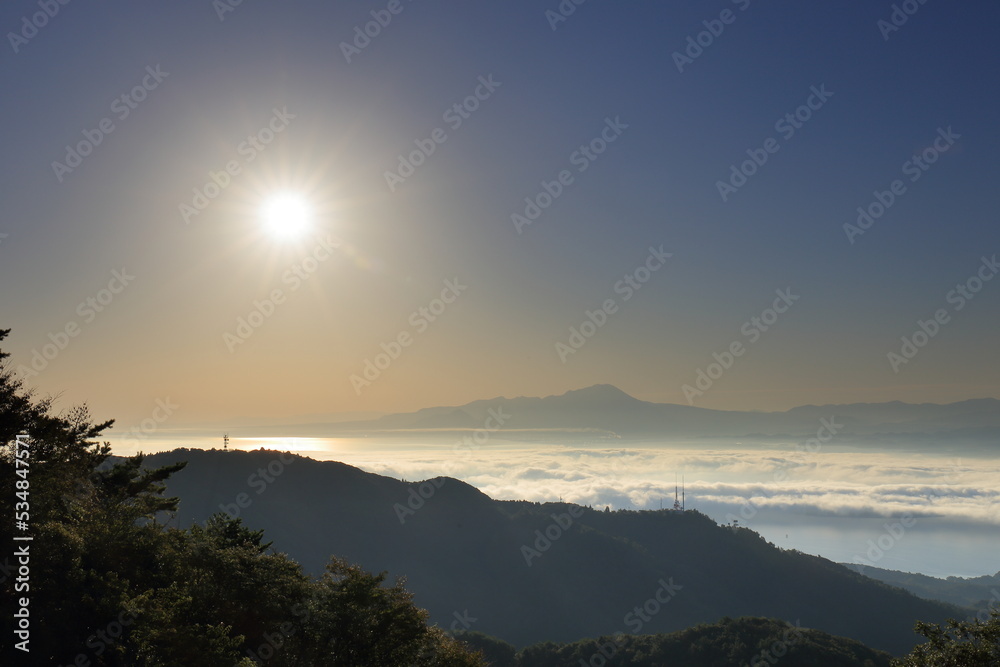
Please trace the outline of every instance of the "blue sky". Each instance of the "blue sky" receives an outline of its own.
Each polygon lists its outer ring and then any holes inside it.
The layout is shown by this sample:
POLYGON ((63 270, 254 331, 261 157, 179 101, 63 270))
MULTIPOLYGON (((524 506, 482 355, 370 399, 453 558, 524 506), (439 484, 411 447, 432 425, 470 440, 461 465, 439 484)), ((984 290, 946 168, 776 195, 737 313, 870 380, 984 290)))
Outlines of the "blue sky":
POLYGON ((14 328, 8 346, 31 384, 72 404, 86 400, 100 416, 139 419, 165 396, 180 404, 178 423, 242 415, 407 410, 500 395, 543 395, 607 381, 646 401, 688 402, 683 389, 736 341, 747 348, 693 404, 726 409, 784 409, 798 404, 890 400, 945 402, 999 394, 995 351, 1000 281, 988 282, 959 312, 946 296, 1000 249, 993 203, 997 153, 995 3, 924 3, 885 39, 878 22, 892 18, 893 3, 826 4, 778 2, 584 3, 553 30, 546 15, 558 2, 444 3, 402 0, 388 24, 348 63, 341 45, 390 3, 244 2, 223 15, 209 0, 179 3, 67 3, 15 51, 10 39, 39 8, 38 2, 9 2, 0 9, 4 203, 0 226, 1 326, 14 328), (262 232, 258 212, 269 198, 287 189, 302 194, 314 211, 312 230, 295 242, 280 241, 262 232), (895 373, 886 356, 940 308, 950 316, 926 345, 895 373), (535 222, 518 233, 510 217, 567 169, 574 179, 535 222), (906 188, 880 219, 850 244, 844 227, 898 178, 906 188), (447 137, 400 187, 390 190, 385 174, 439 127, 447 137), (241 169, 203 211, 186 222, 179 209, 232 159, 241 169), (115 126, 61 183, 51 166, 106 118, 115 126), (716 185, 771 137, 779 148, 724 202, 716 185), (753 343, 740 331, 787 287, 801 298, 753 343), (628 301, 614 286, 662 245, 671 257, 628 301), (578 351, 561 358, 556 348, 609 298, 617 308, 578 351), (570 156, 600 134, 608 118, 628 127, 581 173, 570 156), (915 182, 902 167, 948 129, 958 137, 915 182), (823 86, 833 94, 788 138, 774 126, 823 86), (282 279, 329 235, 339 248, 299 285, 282 279), (250 162, 238 146, 270 123, 277 108, 294 116, 250 162), (673 57, 727 9, 722 31, 681 72, 673 57), (122 269, 135 276, 92 320, 78 310, 122 269), (500 83, 455 130, 443 115, 480 87, 480 76, 500 83), (412 318, 455 279, 468 287, 424 329, 412 318), (123 119, 112 105, 158 66, 166 74, 123 119), (277 288, 284 298, 243 341, 226 339, 277 288), (80 328, 64 347, 32 367, 32 358, 72 323, 80 328), (376 359, 402 333, 413 339, 395 358, 376 359), (367 360, 385 366, 364 376, 367 360))

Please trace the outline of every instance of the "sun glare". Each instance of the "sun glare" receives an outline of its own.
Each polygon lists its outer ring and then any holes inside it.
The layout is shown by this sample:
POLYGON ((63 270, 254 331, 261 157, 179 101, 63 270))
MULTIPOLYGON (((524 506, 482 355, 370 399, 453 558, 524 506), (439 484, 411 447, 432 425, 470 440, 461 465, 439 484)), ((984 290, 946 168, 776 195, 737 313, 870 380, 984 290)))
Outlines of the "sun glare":
POLYGON ((309 205, 303 197, 294 193, 281 193, 269 198, 263 205, 261 213, 264 227, 269 234, 280 239, 294 239, 302 236, 308 229, 311 222, 311 213, 309 205))

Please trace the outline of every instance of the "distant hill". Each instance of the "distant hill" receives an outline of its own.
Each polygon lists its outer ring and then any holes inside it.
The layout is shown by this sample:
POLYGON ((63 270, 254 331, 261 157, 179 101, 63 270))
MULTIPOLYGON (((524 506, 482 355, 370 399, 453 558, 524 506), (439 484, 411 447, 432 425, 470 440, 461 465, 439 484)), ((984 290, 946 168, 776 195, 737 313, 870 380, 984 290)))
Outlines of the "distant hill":
POLYGON ((650 617, 640 625, 643 633, 671 632, 726 617, 759 616, 781 619, 861 641, 870 646, 899 654, 919 641, 911 629, 917 619, 938 622, 962 612, 942 603, 925 600, 860 575, 822 558, 778 549, 747 528, 722 527, 698 512, 603 512, 568 504, 495 501, 466 483, 446 477, 413 484, 369 473, 341 463, 320 461, 271 451, 174 450, 149 457, 150 466, 185 460, 189 466, 168 480, 168 493, 182 498, 174 523, 184 526, 203 521, 222 506, 244 518, 249 527, 265 529, 268 540, 316 574, 333 553, 372 570, 405 576, 418 604, 429 610, 432 619, 447 629, 462 618, 475 618, 471 628, 522 646, 546 640, 566 642, 629 630, 644 612, 650 617), (662 605, 664 586, 677 587, 662 605))
POLYGON ((792 665, 821 665, 825 667, 890 667, 891 654, 872 649, 854 640, 830 635, 817 630, 803 629, 773 619, 744 617, 739 619, 723 618, 717 623, 700 625, 674 633, 653 635, 629 635, 582 640, 568 644, 543 643, 530 646, 515 654, 514 647, 477 633, 458 634, 459 638, 486 656, 492 667, 577 667, 581 665, 604 664, 602 658, 619 667, 699 667, 769 665, 781 662, 792 665))
POLYGON ((977 611, 989 608, 1000 608, 1000 573, 971 578, 949 577, 943 579, 916 573, 909 573, 844 563, 844 566, 872 578, 909 591, 920 598, 943 601, 977 611))
POLYGON ((366 421, 302 424, 271 428, 277 433, 322 435, 372 433, 391 431, 433 431, 483 428, 492 412, 509 416, 502 429, 563 430, 587 430, 625 438, 672 437, 744 437, 767 436, 806 437, 815 436, 823 418, 837 423, 838 438, 863 437, 890 445, 902 437, 908 442, 956 440, 966 444, 977 441, 991 447, 1000 446, 1000 400, 990 398, 969 400, 950 404, 864 403, 840 405, 802 406, 781 412, 748 412, 715 410, 685 405, 652 403, 637 399, 610 385, 596 385, 556 396, 505 398, 475 401, 461 406, 429 407, 410 413, 392 414, 366 421))

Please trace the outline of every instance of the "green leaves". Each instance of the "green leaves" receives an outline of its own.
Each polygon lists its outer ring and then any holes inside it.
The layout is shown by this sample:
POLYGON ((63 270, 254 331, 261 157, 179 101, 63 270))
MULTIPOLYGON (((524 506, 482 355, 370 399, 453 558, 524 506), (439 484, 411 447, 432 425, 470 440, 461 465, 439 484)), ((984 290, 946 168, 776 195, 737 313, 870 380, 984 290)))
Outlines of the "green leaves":
MULTIPOLYGON (((97 667, 251 666, 264 662, 271 667, 418 665, 422 667, 479 667, 482 663, 457 642, 426 623, 426 612, 416 608, 401 582, 384 587, 385 574, 371 575, 359 567, 334 558, 321 580, 310 580, 295 561, 273 551, 262 530, 246 528, 240 519, 221 513, 184 531, 158 523, 158 514, 177 511, 179 498, 163 498, 164 481, 185 468, 185 461, 148 470, 142 453, 108 465, 111 446, 94 441, 114 422, 94 423, 85 405, 60 416, 51 414, 51 400, 37 400, 2 362, 8 356, 0 350, 0 493, 6 499, 14 497, 13 449, 6 444, 25 431, 31 436, 31 515, 33 528, 31 598, 33 659, 38 664, 88 664, 97 667)), ((6 643, 0 650, 0 664, 25 664, 6 643)), ((13 577, 0 579, 0 594, 13 599, 13 577)), ((0 541, 10 543, 10 522, 0 522, 0 541)), ((0 342, 10 331, 0 329, 0 342)))
POLYGON ((917 622, 915 631, 927 638, 927 642, 916 647, 908 656, 893 663, 896 667, 967 667, 989 667, 1000 664, 1000 612, 993 611, 990 620, 984 623, 978 620, 967 622, 950 619, 944 626, 922 622, 917 622))

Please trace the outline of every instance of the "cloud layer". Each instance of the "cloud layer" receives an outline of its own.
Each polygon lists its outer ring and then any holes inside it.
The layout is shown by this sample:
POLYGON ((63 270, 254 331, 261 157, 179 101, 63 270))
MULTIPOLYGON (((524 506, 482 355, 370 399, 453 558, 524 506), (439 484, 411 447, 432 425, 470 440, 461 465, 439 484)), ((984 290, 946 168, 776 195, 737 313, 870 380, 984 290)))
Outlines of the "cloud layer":
POLYGON ((367 442, 364 450, 328 452, 321 454, 381 474, 414 481, 444 475, 467 481, 495 499, 564 500, 597 507, 653 509, 672 506, 676 479, 683 476, 689 508, 699 509, 717 518, 749 504, 755 507, 797 516, 847 516, 859 518, 893 517, 907 513, 915 516, 948 518, 963 522, 1000 524, 1000 462, 993 459, 965 459, 949 455, 885 454, 856 451, 804 451, 793 447, 781 449, 761 447, 734 449, 695 449, 685 445, 624 444, 620 446, 575 446, 515 443, 495 438, 477 448, 455 447, 455 443, 400 446, 390 440, 367 442))

